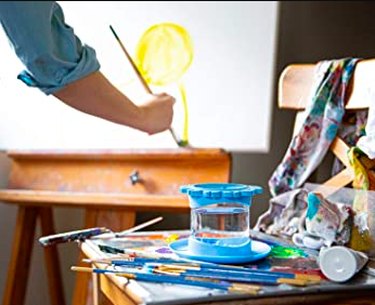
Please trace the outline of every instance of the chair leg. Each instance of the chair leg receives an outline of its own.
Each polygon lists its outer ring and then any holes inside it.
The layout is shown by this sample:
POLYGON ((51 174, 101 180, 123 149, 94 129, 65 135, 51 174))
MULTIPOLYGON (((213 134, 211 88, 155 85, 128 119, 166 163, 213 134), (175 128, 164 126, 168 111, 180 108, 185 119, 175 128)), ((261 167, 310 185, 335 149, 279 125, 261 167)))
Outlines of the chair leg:
MULTIPOLYGON (((47 274, 49 289, 51 305, 65 305, 65 298, 63 288, 62 278, 60 268, 60 263, 57 246, 50 246, 44 248, 45 259, 47 274)), ((44 236, 55 234, 52 208, 40 208, 41 232, 43 237, 44 236)))
POLYGON ((3 300, 3 305, 20 305, 24 304, 28 278, 35 234, 36 222, 38 214, 38 208, 32 207, 24 207, 22 206, 18 208, 18 212, 14 236, 10 262, 8 270, 6 285, 3 300))
MULTIPOLYGON (((124 230, 131 227, 135 224, 136 213, 134 212, 103 211, 90 209, 85 210, 85 228, 96 227, 105 227, 110 229, 114 231, 124 230)), ((76 275, 76 281, 72 305, 93 305, 92 278, 90 274, 83 272, 78 272, 76 275)), ((82 259, 86 257, 80 252, 78 266, 87 266, 82 264, 82 259)), ((109 304, 102 297, 99 304, 109 304)))

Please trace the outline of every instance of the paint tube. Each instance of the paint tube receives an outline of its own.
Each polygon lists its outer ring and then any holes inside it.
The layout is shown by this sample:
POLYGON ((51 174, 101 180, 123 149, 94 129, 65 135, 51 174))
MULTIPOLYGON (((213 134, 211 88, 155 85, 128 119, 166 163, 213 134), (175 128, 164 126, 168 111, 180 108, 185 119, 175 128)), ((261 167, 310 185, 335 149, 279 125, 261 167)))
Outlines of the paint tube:
POLYGON ((353 250, 349 248, 341 246, 333 246, 335 247, 325 248, 321 249, 318 260, 319 260, 319 265, 322 272, 329 280, 337 282, 344 282, 350 279, 363 268, 368 261, 367 255, 361 252, 353 250))

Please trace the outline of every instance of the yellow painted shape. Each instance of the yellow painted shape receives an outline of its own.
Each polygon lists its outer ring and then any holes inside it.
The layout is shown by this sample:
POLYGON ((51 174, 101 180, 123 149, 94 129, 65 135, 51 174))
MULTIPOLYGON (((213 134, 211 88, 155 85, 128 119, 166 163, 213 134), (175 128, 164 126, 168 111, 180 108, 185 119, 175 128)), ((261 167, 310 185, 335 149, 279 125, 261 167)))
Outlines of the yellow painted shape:
POLYGON ((171 23, 161 23, 152 26, 147 30, 140 39, 136 48, 135 58, 137 66, 147 82, 154 85, 163 86, 178 81, 187 70, 191 64, 193 59, 193 44, 190 35, 182 26, 171 23))

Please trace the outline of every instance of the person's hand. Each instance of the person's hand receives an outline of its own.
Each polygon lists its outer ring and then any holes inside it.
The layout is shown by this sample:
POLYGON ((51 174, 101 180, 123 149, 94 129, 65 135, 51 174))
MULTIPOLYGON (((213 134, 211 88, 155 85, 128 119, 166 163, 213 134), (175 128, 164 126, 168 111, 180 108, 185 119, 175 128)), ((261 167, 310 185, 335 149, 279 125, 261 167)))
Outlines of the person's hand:
POLYGON ((139 123, 139 129, 146 132, 151 135, 157 133, 167 130, 171 125, 173 117, 173 106, 176 100, 171 96, 165 93, 161 93, 159 94, 149 94, 147 95, 144 103, 139 106, 141 113, 141 117, 142 119, 139 123))

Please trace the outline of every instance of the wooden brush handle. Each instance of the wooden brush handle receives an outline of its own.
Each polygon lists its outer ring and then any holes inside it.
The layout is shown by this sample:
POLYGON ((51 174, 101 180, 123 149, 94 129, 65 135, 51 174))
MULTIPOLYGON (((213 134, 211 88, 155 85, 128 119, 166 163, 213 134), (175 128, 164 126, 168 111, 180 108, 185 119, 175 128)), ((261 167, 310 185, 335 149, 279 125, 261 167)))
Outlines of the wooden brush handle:
POLYGON ((120 46, 127 58, 135 72, 142 85, 147 93, 152 94, 152 92, 150 88, 144 78, 140 72, 138 68, 131 57, 127 51, 125 47, 117 35, 112 26, 109 27, 117 40, 120 46))

